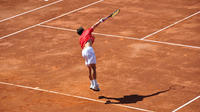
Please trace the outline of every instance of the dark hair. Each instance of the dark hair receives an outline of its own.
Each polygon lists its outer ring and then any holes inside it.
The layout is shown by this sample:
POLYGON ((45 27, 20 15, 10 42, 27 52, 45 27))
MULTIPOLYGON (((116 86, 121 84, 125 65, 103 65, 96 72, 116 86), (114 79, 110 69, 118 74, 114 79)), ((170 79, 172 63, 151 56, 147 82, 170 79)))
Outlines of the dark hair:
POLYGON ((77 33, 80 35, 83 33, 84 29, 85 28, 81 27, 77 29, 77 33))

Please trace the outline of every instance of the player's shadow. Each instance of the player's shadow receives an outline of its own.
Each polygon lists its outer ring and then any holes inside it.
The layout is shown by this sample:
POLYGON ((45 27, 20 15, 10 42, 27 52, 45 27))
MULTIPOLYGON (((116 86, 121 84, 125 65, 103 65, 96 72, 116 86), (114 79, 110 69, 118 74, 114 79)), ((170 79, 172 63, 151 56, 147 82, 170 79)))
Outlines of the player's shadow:
POLYGON ((109 97, 103 96, 99 96, 99 99, 106 99, 108 100, 104 103, 107 104, 122 104, 137 103, 139 101, 141 101, 145 98, 154 96, 158 95, 162 93, 164 93, 170 90, 170 87, 169 89, 162 91, 157 92, 152 94, 143 96, 144 95, 136 95, 138 94, 131 95, 127 95, 120 98, 109 97), (111 101, 111 100, 115 100, 116 101, 111 101))

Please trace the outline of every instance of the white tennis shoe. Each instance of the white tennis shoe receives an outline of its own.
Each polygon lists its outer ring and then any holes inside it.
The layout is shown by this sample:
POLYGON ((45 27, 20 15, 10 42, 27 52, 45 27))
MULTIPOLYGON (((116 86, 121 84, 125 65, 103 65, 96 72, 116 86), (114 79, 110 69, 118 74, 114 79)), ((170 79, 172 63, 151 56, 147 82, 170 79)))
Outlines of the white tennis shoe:
POLYGON ((95 91, 100 91, 100 89, 98 85, 94 86, 91 85, 90 88, 91 89, 95 91))

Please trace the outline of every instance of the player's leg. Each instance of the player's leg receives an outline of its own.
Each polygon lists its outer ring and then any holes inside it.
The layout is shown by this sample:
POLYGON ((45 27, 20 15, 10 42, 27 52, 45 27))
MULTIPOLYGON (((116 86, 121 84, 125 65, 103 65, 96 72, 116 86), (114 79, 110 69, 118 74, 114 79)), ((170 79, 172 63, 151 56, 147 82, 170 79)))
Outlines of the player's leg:
POLYGON ((99 91, 99 89, 100 91, 99 86, 96 79, 97 77, 96 68, 96 64, 90 64, 90 66, 92 69, 92 80, 93 78, 92 83, 93 81, 94 86, 93 90, 99 91))
POLYGON ((96 77, 96 57, 94 51, 92 47, 88 47, 84 49, 82 53, 82 57, 83 56, 85 60, 85 64, 86 64, 89 70, 89 78, 91 82, 91 84, 90 88, 96 91, 99 91, 99 87, 97 82, 96 79, 97 75, 96 77))
POLYGON ((90 64, 91 68, 92 68, 93 74, 92 73, 93 80, 96 80, 97 77, 96 72, 96 64, 90 64))
POLYGON ((92 74, 92 70, 91 66, 87 65, 89 66, 87 66, 89 70, 89 77, 91 85, 90 84, 90 89, 94 88, 93 79, 92 74))
POLYGON ((92 80, 93 80, 92 75, 92 70, 90 66, 88 66, 89 72, 89 79, 92 80))
POLYGON ((82 55, 85 60, 85 64, 88 68, 89 72, 89 79, 91 84, 90 87, 91 90, 94 86, 93 82, 92 79, 93 81, 92 73, 92 69, 90 65, 89 66, 89 62, 88 58, 89 60, 88 53, 88 49, 84 49, 82 52, 82 55))

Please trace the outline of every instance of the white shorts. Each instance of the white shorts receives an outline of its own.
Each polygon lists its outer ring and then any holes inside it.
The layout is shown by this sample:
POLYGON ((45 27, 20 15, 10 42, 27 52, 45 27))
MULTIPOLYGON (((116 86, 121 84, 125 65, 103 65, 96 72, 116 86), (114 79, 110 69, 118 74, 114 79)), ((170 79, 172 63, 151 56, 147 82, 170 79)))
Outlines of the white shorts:
POLYGON ((94 51, 92 47, 86 47, 88 48, 84 48, 82 51, 82 55, 85 60, 85 65, 94 64, 96 64, 96 57, 94 51))

